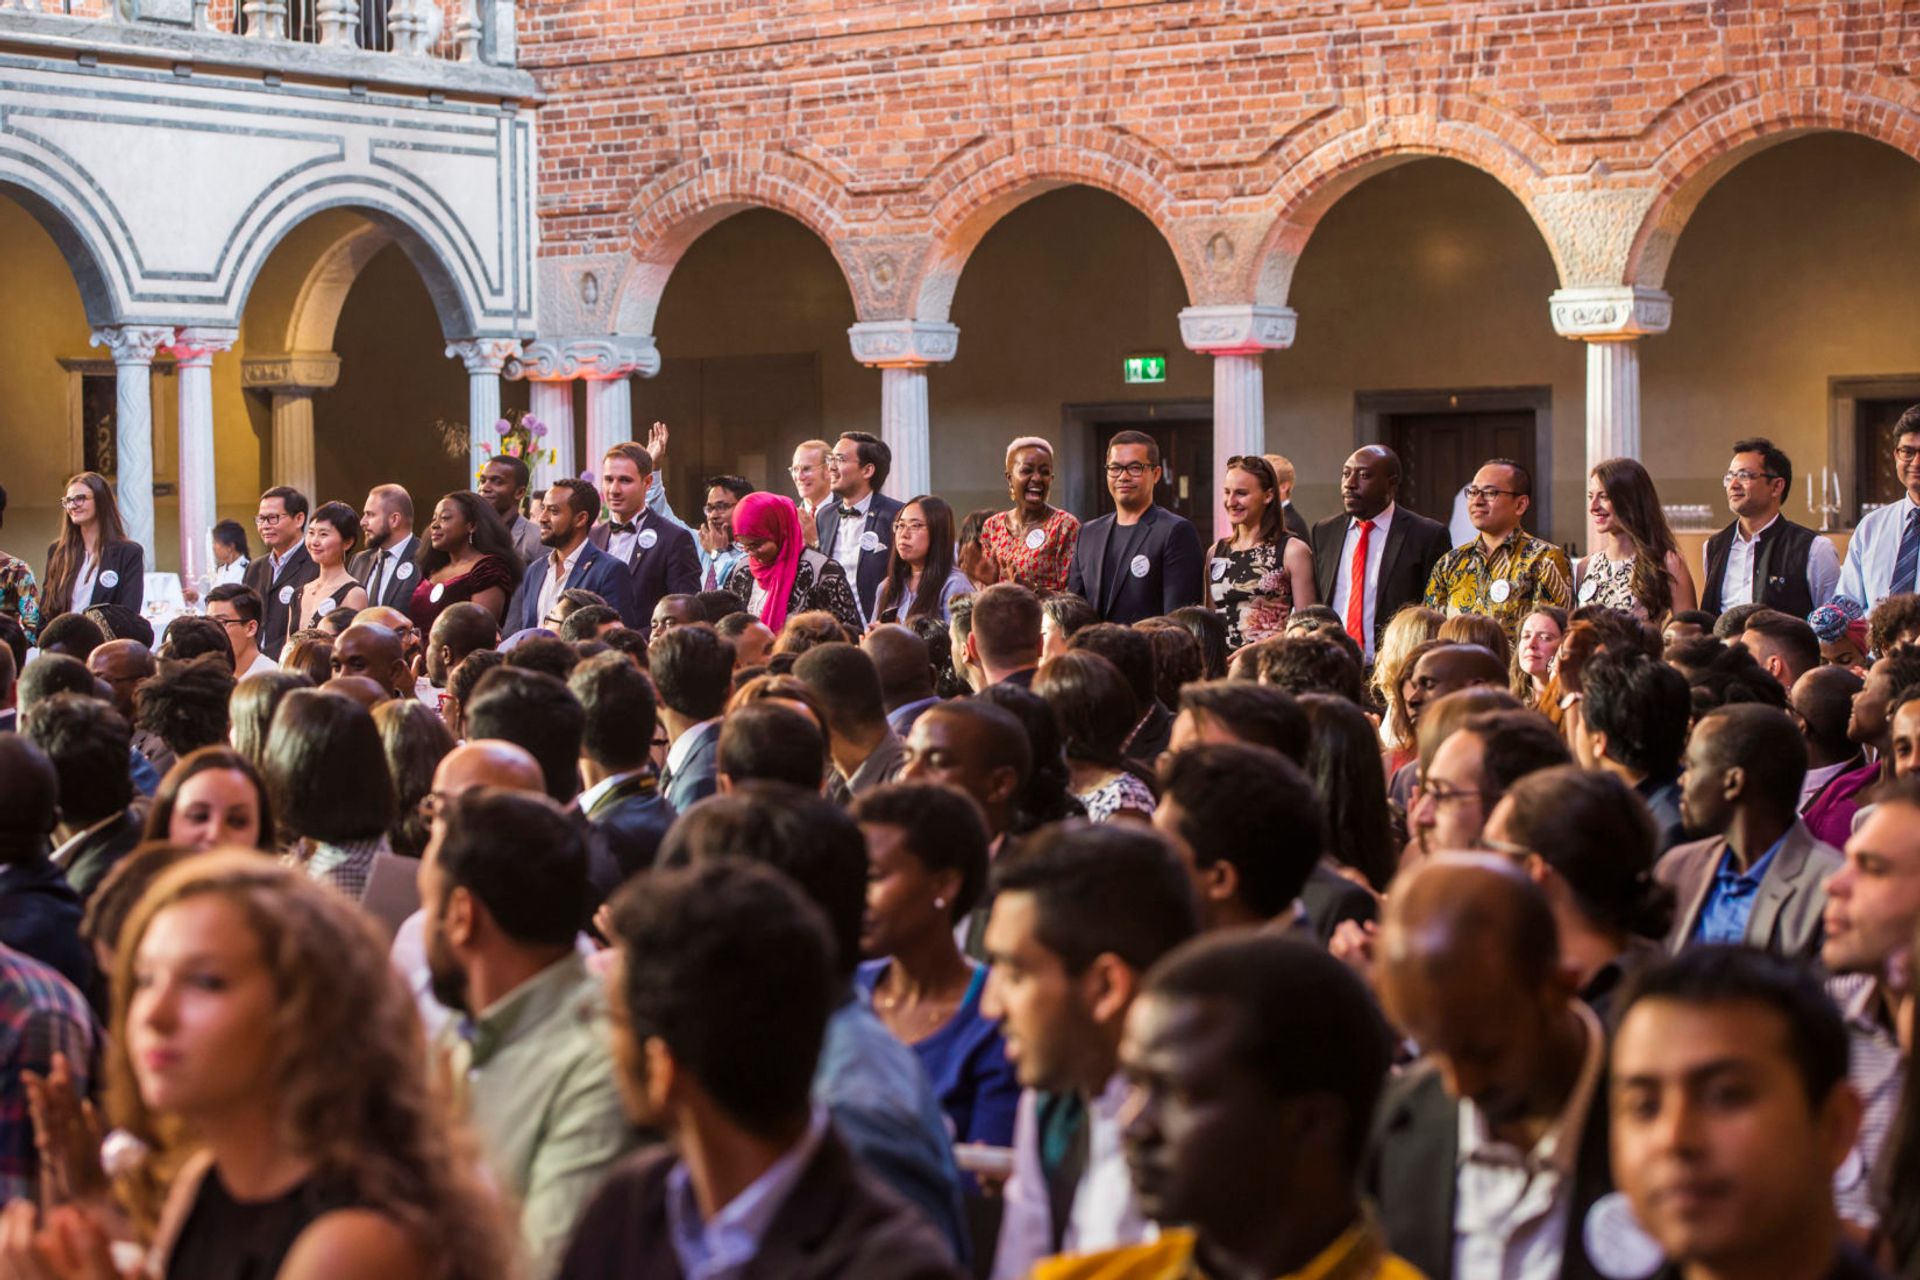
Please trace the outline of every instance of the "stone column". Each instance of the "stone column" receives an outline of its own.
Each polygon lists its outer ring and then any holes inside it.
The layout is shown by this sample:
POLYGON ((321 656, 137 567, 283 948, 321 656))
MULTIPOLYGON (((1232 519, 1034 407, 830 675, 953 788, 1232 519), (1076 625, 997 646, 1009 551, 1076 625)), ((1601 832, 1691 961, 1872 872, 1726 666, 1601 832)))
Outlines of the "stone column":
POLYGON ((1562 289, 1551 295, 1550 306, 1555 331, 1566 338, 1587 342, 1586 427, 1586 471, 1606 458, 1618 456, 1640 458, 1642 437, 1637 339, 1643 335, 1665 333, 1671 321, 1672 298, 1662 291, 1632 286, 1562 289))
MULTIPOLYGON (((523 357, 510 370, 510 376, 529 378, 538 397, 542 384, 556 388, 547 394, 556 413, 564 413, 566 457, 553 463, 554 476, 575 475, 570 454, 572 421, 570 380, 579 378, 587 382, 585 468, 596 468, 605 451, 615 444, 633 440, 631 396, 628 380, 632 374, 650 378, 659 372, 660 358, 651 335, 611 335, 592 337, 557 337, 529 343, 523 357)), ((533 412, 557 431, 558 427, 540 409, 536 398, 533 412)))
POLYGON ((176 330, 170 344, 176 363, 178 384, 180 571, 183 583, 198 586, 211 567, 210 533, 217 519, 217 503, 211 373, 214 354, 230 349, 238 337, 237 329, 186 326, 176 330))
MULTIPOLYGON (((1213 468, 1205 483, 1210 488, 1219 478, 1229 457, 1265 453, 1263 352, 1288 348, 1295 338, 1297 315, 1290 307, 1255 304, 1192 306, 1179 312, 1182 338, 1188 349, 1214 358, 1213 468)), ((1215 509, 1215 536, 1227 536, 1231 527, 1223 511, 1215 509)))
POLYGON ((862 365, 882 369, 881 439, 890 447, 892 458, 889 493, 903 501, 932 491, 930 425, 927 370, 930 365, 947 363, 957 354, 958 330, 953 324, 911 320, 857 322, 848 331, 852 354, 862 365))
POLYGON ((447 357, 461 359, 469 375, 469 457, 468 484, 475 484, 488 456, 479 446, 498 440, 494 428, 501 415, 500 378, 509 361, 518 356, 520 349, 518 339, 466 339, 449 344, 446 349, 447 357))
POLYGON ((146 565, 157 567, 154 520, 151 385, 151 364, 157 350, 173 341, 173 329, 159 326, 107 326, 92 332, 89 344, 108 347, 115 364, 116 378, 115 439, 117 498, 127 536, 142 544, 146 565))
POLYGON ((556 479, 577 475, 574 461, 572 381, 536 380, 530 385, 530 413, 548 428, 548 434, 539 442, 541 446, 552 451, 552 460, 538 459, 532 469, 531 488, 536 492, 543 492, 556 479))
POLYGON ((289 485, 317 501, 313 394, 336 385, 339 373, 339 357, 332 352, 301 352, 250 356, 242 362, 242 386, 270 396, 272 412, 272 446, 269 473, 273 485, 289 485))

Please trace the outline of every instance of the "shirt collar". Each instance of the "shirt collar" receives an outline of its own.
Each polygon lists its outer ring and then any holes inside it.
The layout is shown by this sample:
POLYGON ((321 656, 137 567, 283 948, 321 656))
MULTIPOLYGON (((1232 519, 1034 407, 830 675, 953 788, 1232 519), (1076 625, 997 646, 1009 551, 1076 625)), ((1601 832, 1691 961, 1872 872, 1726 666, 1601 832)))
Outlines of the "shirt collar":
POLYGON ((1734 541, 1747 545, 1755 544, 1763 534, 1781 520, 1781 513, 1776 511, 1776 515, 1757 531, 1752 538, 1746 537, 1742 531, 1738 519, 1734 523, 1734 541))
MULTIPOLYGON (((1396 510, 1397 504, 1390 501, 1385 508, 1370 519, 1372 525, 1375 530, 1383 530, 1389 525, 1396 510)), ((1362 517, 1349 517, 1349 530, 1357 529, 1361 521, 1362 517)))
POLYGON ((836 499, 840 506, 850 506, 863 516, 869 511, 876 491, 870 490, 866 496, 855 502, 849 503, 836 499))
POLYGON ((772 1222, 801 1180, 829 1129, 826 1109, 816 1106, 800 1140, 714 1215, 712 1222, 703 1222, 686 1163, 677 1161, 667 1175, 666 1209, 671 1242, 685 1273, 690 1276, 730 1274, 735 1268, 756 1256, 772 1222))
POLYGON ((1515 1157, 1530 1169, 1550 1169, 1564 1176, 1573 1175, 1581 1137, 1606 1056, 1606 1034, 1596 1015, 1582 1001, 1574 1000, 1568 1004, 1582 1025, 1586 1043, 1580 1072, 1558 1116, 1529 1152, 1519 1153, 1493 1138, 1484 1116, 1470 1098, 1460 1101, 1458 1163, 1463 1165, 1476 1158, 1504 1162, 1515 1157))
POLYGON ((52 852, 51 859, 56 865, 64 867, 65 863, 76 847, 122 817, 124 811, 115 811, 74 835, 52 852))
POLYGON ((578 809, 583 813, 588 813, 599 800, 603 796, 629 779, 646 773, 644 766, 642 769, 612 774, 581 793, 576 802, 578 809))
MULTIPOLYGON (((570 554, 565 555, 562 560, 560 580, 564 581, 571 573, 573 569, 589 544, 589 539, 582 538, 570 554)), ((552 557, 558 549, 550 549, 548 555, 549 568, 551 568, 552 557)))
POLYGON ((520 985, 467 1022, 462 1031, 471 1042, 472 1066, 477 1068, 518 1039, 525 1037, 565 1008, 590 979, 583 958, 576 950, 569 953, 520 985))
POLYGON ((677 772, 696 748, 709 730, 720 723, 719 717, 695 725, 682 734, 669 748, 665 761, 665 766, 668 771, 677 772))
POLYGON ((1781 849, 1791 833, 1791 828, 1788 833, 1784 834, 1744 871, 1737 869, 1730 847, 1724 854, 1715 875, 1715 880, 1724 887, 1738 886, 1749 891, 1757 889, 1776 855, 1781 849))

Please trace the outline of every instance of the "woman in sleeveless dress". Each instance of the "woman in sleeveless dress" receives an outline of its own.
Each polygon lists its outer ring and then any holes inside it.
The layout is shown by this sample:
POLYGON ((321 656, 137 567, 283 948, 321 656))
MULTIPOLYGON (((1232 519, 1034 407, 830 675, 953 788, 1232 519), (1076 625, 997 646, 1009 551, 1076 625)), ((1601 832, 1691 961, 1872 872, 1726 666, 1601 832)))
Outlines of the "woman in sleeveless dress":
POLYGON ((1589 475, 1588 499, 1593 551, 1575 565, 1574 587, 1577 604, 1605 607, 1631 613, 1659 627, 1670 613, 1689 611, 1699 607, 1695 585, 1662 510, 1651 477, 1637 460, 1613 457, 1598 464, 1589 475))
POLYGON ((1277 478, 1270 463, 1261 455, 1229 458, 1223 484, 1223 504, 1234 532, 1215 543, 1209 554, 1206 587, 1209 605, 1226 619, 1228 653, 1281 634, 1292 611, 1316 603, 1311 549, 1286 529, 1277 478))

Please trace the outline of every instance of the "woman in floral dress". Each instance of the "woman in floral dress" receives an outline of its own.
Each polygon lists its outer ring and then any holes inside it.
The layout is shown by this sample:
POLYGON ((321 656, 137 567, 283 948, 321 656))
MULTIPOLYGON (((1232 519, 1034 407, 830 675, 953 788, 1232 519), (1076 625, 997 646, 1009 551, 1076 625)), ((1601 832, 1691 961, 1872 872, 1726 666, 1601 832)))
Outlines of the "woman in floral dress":
POLYGON ((1229 458, 1223 486, 1223 505, 1232 525, 1232 534, 1216 542, 1210 552, 1206 580, 1209 605, 1227 620, 1229 653, 1282 633, 1292 609, 1316 603, 1312 555, 1308 545, 1285 529, 1275 472, 1263 456, 1229 458))
POLYGON ((1018 583, 1043 596, 1065 590, 1080 531, 1080 522, 1071 514, 1048 505, 1054 470, 1054 452, 1049 442, 1037 437, 1021 437, 1008 445, 1005 472, 1013 505, 1010 510, 992 515, 981 529, 981 548, 997 569, 997 581, 1018 583))

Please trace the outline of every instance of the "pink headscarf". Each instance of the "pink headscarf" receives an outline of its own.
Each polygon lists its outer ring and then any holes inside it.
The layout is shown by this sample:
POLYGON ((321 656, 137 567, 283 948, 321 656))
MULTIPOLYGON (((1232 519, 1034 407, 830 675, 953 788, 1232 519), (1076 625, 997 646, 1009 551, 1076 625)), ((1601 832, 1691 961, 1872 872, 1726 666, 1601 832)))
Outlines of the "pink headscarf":
POLYGON ((796 507, 792 499, 766 492, 754 492, 742 499, 733 512, 732 527, 736 538, 748 537, 770 541, 779 546, 778 557, 772 565, 764 567, 750 555, 745 559, 756 582, 767 593, 760 620, 777 633, 784 624, 804 545, 796 507))

